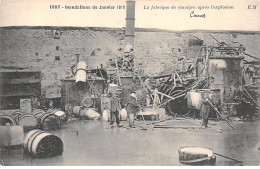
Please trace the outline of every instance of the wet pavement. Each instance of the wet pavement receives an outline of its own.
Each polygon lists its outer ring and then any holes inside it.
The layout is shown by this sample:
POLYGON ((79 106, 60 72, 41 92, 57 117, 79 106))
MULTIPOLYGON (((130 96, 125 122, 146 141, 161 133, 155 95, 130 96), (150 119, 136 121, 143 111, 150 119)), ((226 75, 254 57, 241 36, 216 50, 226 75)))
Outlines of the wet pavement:
MULTIPOLYGON (((127 128, 127 121, 120 122, 125 126, 120 128, 114 127, 112 130, 108 122, 72 119, 59 130, 51 132, 58 136, 63 140, 64 146, 64 151, 62 155, 50 158, 36 159, 24 154, 22 148, 18 149, 0 152, 0 159, 4 160, 6 165, 28 165, 53 166, 57 165, 61 166, 82 165, 80 166, 91 165, 137 165, 172 166, 184 165, 179 162, 178 155, 178 148, 186 146, 198 146, 212 148, 214 152, 225 155, 238 160, 243 161, 243 165, 260 165, 260 151, 256 150, 256 145, 260 140, 259 134, 260 128, 259 121, 249 122, 234 122, 233 125, 236 130, 232 130, 224 121, 217 122, 209 121, 209 128, 204 129, 198 128, 190 128, 186 129, 180 128, 169 129, 161 128, 154 128, 150 121, 143 122, 143 121, 136 122, 137 128, 127 128)), ((201 121, 190 119, 177 119, 158 123, 161 125, 182 126, 199 126, 201 121)), ((217 156, 216 166, 231 165, 240 165, 242 164, 217 156)))

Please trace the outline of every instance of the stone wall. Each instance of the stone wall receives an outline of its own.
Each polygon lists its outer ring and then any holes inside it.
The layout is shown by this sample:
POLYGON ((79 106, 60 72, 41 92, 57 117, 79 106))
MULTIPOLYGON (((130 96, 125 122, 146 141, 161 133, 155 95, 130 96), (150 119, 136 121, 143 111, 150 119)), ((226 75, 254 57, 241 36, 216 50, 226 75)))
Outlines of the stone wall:
MULTIPOLYGON (((100 63, 105 63, 109 57, 123 56, 124 34, 123 29, 99 28, 55 27, 4 27, 0 29, 0 68, 12 66, 41 70, 42 74, 42 95, 45 95, 45 89, 52 90, 58 98, 60 95, 60 80, 72 75, 71 70, 71 66, 76 63, 76 55, 79 55, 80 60, 86 60, 90 63, 90 67, 100 63)), ((173 68, 181 70, 187 68, 187 64, 183 61, 178 61, 178 58, 186 56, 188 47, 188 39, 196 37, 201 38, 206 45, 211 45, 216 44, 215 40, 209 36, 209 32, 184 32, 154 31, 148 31, 143 29, 135 32, 135 68, 138 70, 143 69, 146 75, 157 75, 163 73, 168 72, 173 68)), ((234 45, 241 43, 247 48, 246 53, 259 57, 260 49, 259 50, 260 38, 259 33, 230 33, 224 32, 220 33, 214 32, 210 33, 220 41, 224 41, 229 44, 234 45)), ((188 63, 193 61, 188 59, 188 63)))

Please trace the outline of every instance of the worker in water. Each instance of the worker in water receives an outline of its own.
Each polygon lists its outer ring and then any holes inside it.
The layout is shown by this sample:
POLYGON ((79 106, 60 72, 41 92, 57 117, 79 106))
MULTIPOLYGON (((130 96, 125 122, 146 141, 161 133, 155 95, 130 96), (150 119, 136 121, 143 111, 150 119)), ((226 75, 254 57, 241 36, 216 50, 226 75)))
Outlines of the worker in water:
POLYGON ((137 113, 140 109, 140 106, 138 102, 137 103, 137 98, 135 93, 133 91, 130 95, 130 97, 126 107, 127 112, 129 116, 129 126, 133 128, 135 127, 134 123, 134 119, 137 113))
POLYGON ((111 100, 111 111, 110 118, 110 122, 111 128, 114 122, 114 117, 115 115, 117 126, 118 127, 122 127, 122 125, 120 125, 119 114, 120 106, 121 108, 118 97, 117 98, 116 93, 112 93, 111 100))
POLYGON ((209 93, 209 94, 205 96, 203 94, 202 97, 202 105, 201 112, 202 122, 203 128, 206 128, 208 124, 208 118, 211 107, 210 103, 208 102, 211 102, 212 94, 213 93, 209 93))

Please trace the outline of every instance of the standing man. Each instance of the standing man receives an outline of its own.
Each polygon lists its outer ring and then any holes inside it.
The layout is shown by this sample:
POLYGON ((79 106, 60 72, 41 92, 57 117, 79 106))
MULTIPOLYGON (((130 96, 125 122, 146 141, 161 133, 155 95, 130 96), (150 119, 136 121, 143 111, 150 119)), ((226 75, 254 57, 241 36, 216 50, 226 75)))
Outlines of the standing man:
POLYGON ((114 118, 113 118, 115 115, 116 119, 117 127, 122 127, 120 124, 119 115, 120 105, 118 97, 117 98, 116 93, 113 93, 111 99, 111 109, 110 120, 111 118, 110 122, 111 128, 114 122, 114 118))
POLYGON ((203 128, 206 128, 208 124, 208 118, 211 107, 210 102, 209 104, 208 100, 209 102, 212 97, 212 93, 210 93, 206 96, 203 96, 202 94, 202 107, 201 112, 202 122, 203 128))
POLYGON ((133 128, 135 127, 134 123, 134 119, 137 112, 139 111, 140 105, 138 104, 136 95, 133 91, 130 95, 130 98, 127 104, 126 108, 127 112, 129 115, 129 126, 133 128))

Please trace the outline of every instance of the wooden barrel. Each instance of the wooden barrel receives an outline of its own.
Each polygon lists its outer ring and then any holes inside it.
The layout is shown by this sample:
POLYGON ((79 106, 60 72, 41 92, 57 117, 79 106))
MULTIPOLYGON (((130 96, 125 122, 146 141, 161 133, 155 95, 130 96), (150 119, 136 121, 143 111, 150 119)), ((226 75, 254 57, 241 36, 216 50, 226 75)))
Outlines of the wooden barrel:
POLYGON ((122 121, 127 121, 127 112, 125 108, 119 111, 120 119, 122 121))
POLYGON ((86 108, 82 110, 81 116, 86 119, 93 120, 98 120, 99 119, 101 115, 97 112, 95 108, 86 108))
POLYGON ((60 121, 59 117, 58 117, 54 114, 50 113, 46 113, 42 115, 40 119, 41 128, 45 130, 50 130, 59 129, 61 125, 61 121, 60 121))
POLYGON ((38 120, 37 119, 34 115, 29 114, 25 114, 21 116, 20 117, 18 123, 18 125, 23 126, 25 130, 25 131, 29 131, 29 130, 37 128, 38 124, 38 120))
POLYGON ((203 165, 207 164, 214 165, 216 162, 216 157, 213 153, 213 150, 208 148, 200 147, 183 147, 178 150, 179 158, 179 160, 181 163, 195 165, 203 165))
POLYGON ((46 113, 44 110, 40 109, 35 109, 32 113, 36 118, 38 121, 38 125, 41 126, 41 121, 40 123, 41 119, 41 116, 46 113))
POLYGON ((32 114, 34 114, 38 121, 38 122, 43 130, 48 130, 59 129, 61 124, 60 118, 54 114, 53 113, 49 113, 42 110, 38 110, 40 111, 36 111, 32 114))
POLYGON ((49 157, 58 155, 62 155, 63 151, 63 143, 61 139, 51 133, 46 132, 39 130, 32 130, 26 134, 23 144, 23 147, 26 153, 30 154, 36 157, 49 157))
POLYGON ((81 117, 81 113, 83 109, 83 106, 74 106, 73 109, 72 113, 72 117, 81 117))
POLYGON ((1 115, 0 118, 0 126, 6 126, 7 122, 8 123, 12 126, 17 125, 17 123, 14 117, 6 115, 1 115))
POLYGON ((81 101, 81 106, 83 106, 89 108, 93 106, 94 102, 94 100, 89 96, 84 97, 81 101))
POLYGON ((201 92, 194 91, 190 91, 189 93, 188 91, 187 99, 188 107, 191 108, 199 110, 201 110, 202 104, 202 99, 201 92))
POLYGON ((106 109, 105 109, 102 114, 102 118, 104 122, 105 121, 109 122, 110 120, 110 110, 106 109))
POLYGON ((85 71, 87 67, 87 63, 84 61, 79 61, 77 64, 77 69, 75 77, 76 77, 76 83, 81 82, 86 82, 87 76, 86 71, 85 71))
POLYGON ((39 109, 35 109, 32 113, 36 118, 37 119, 39 124, 40 124, 40 117, 47 112, 43 111, 45 110, 39 109))
POLYGON ((50 109, 45 112, 50 113, 57 115, 56 116, 60 118, 60 121, 64 123, 65 122, 67 121, 68 117, 66 113, 60 110, 56 109, 50 109))

